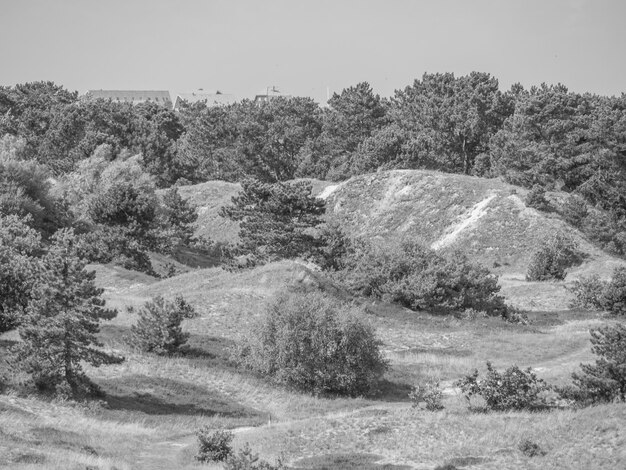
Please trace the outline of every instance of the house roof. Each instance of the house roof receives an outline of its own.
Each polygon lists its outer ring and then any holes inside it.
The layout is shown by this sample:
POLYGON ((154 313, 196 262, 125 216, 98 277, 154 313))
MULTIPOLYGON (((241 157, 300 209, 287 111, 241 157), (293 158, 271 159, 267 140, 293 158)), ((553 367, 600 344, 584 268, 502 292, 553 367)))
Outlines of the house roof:
POLYGON ((272 98, 278 97, 291 98, 291 95, 283 93, 275 86, 267 87, 261 90, 255 95, 255 99, 262 99, 267 97, 272 98))
POLYGON ((216 91, 215 93, 210 92, 198 91, 199 92, 185 93, 181 93, 177 94, 175 102, 175 109, 179 104, 183 100, 191 104, 199 102, 205 102, 207 106, 229 105, 234 103, 238 100, 233 94, 224 94, 216 91))
POLYGON ((159 90, 89 90, 87 93, 88 96, 96 99, 100 98, 105 99, 110 99, 115 101, 138 102, 153 101, 157 103, 168 104, 172 105, 169 91, 159 90))

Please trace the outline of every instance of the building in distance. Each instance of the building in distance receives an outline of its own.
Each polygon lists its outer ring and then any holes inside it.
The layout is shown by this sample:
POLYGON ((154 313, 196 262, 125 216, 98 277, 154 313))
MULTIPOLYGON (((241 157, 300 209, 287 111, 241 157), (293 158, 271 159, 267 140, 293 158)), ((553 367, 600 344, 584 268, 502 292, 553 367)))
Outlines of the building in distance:
POLYGON ((264 89, 258 92, 255 96, 254 101, 258 103, 268 102, 272 99, 280 97, 285 98, 292 98, 292 96, 287 94, 282 93, 276 86, 271 86, 264 89))
POLYGON ((222 93, 218 89, 215 92, 200 90, 190 93, 181 93, 177 94, 174 104, 174 110, 177 111, 185 104, 190 105, 201 102, 206 104, 207 107, 224 106, 236 103, 237 99, 234 95, 222 93))
POLYGON ((89 90, 86 95, 87 98, 94 99, 100 99, 111 100, 115 102, 130 103, 134 105, 146 102, 152 102, 170 108, 172 107, 172 103, 169 91, 159 90, 89 90))

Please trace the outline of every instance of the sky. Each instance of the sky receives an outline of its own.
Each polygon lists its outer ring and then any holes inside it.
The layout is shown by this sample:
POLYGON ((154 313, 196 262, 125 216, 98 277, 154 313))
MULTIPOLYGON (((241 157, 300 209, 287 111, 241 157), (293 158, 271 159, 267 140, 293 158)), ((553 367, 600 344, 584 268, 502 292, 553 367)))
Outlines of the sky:
POLYGON ((626 26, 626 0, 617 0, 0 0, 0 86, 47 79, 84 94, 88 89, 161 89, 175 92, 191 92, 200 88, 234 94, 240 98, 252 97, 270 85, 294 96, 309 96, 321 103, 332 93, 366 80, 380 96, 390 96, 426 73, 451 72, 458 76, 475 71, 487 72, 498 78, 503 91, 518 81, 526 87, 543 83, 564 83, 571 91, 615 95, 626 92, 626 26))

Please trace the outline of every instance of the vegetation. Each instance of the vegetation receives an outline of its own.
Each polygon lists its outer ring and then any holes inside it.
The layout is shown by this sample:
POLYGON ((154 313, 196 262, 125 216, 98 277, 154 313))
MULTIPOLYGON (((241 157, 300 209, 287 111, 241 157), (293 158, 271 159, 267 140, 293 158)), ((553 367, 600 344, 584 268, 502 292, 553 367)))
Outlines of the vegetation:
POLYGON ((17 346, 16 357, 21 370, 31 375, 38 388, 72 395, 93 390, 92 384, 84 373, 81 364, 85 362, 96 367, 105 364, 119 363, 124 359, 101 349, 102 344, 97 337, 100 321, 113 319, 118 312, 104 308, 105 301, 101 298, 103 290, 94 286, 95 273, 84 270, 86 262, 76 256, 74 251, 75 237, 71 231, 63 230, 54 235, 51 246, 41 260, 42 270, 32 288, 32 298, 20 323, 19 333, 23 342, 17 346))
POLYGON ((542 211, 547 211, 550 209, 550 205, 545 196, 545 191, 544 187, 536 184, 532 188, 527 194, 525 202, 527 206, 542 211))
POLYGON ((181 350, 189 338, 189 334, 182 331, 181 325, 183 320, 193 318, 198 315, 192 306, 188 304, 182 296, 178 296, 172 301, 167 300, 159 296, 147 302, 137 311, 138 319, 136 324, 131 327, 131 343, 143 351, 162 355, 171 355, 181 350))
POLYGON ((305 258, 317 256, 323 241, 311 231, 323 223, 322 217, 325 211, 324 201, 311 196, 311 185, 303 182, 291 184, 283 183, 268 184, 255 180, 247 180, 242 183, 242 191, 238 196, 233 198, 232 205, 223 208, 222 212, 224 216, 240 223, 240 242, 236 250, 237 254, 251 255, 253 260, 266 261, 279 259, 300 257, 305 258))
POLYGON ((203 427, 196 432, 199 446, 198 452, 194 458, 202 462, 210 462, 214 461, 219 462, 227 460, 233 451, 231 445, 234 436, 231 432, 223 430, 212 431, 209 427, 203 427))
POLYGON ((344 267, 337 276, 352 292, 399 303, 414 310, 425 310, 443 313, 460 313, 468 309, 483 311, 490 315, 506 315, 506 309, 503 298, 497 294, 500 288, 497 284, 497 278, 486 269, 472 263, 459 252, 440 254, 413 241, 405 241, 398 247, 381 247, 362 241, 356 241, 348 251, 343 262, 344 267))
POLYGON ((610 281, 602 281, 597 275, 588 277, 582 277, 575 281, 571 289, 575 296, 574 305, 595 310, 606 310, 615 315, 626 315, 626 267, 617 267, 613 272, 610 281))
POLYGON ((414 408, 418 407, 421 403, 424 403, 425 407, 428 411, 439 411, 445 408, 442 402, 443 394, 440 388, 439 382, 432 381, 416 385, 409 395, 412 403, 412 407, 414 408))
POLYGON ((36 281, 36 276, 38 268, 38 256, 42 250, 41 235, 27 224, 33 220, 29 217, 21 218, 15 215, 5 216, 0 215, 0 333, 13 329, 20 323, 32 296, 32 289, 36 281))
POLYGON ((515 366, 511 366, 502 373, 494 369, 491 363, 487 362, 487 375, 481 379, 477 368, 471 375, 467 375, 456 384, 461 390, 470 405, 473 396, 480 396, 484 401, 486 409, 494 411, 525 410, 538 410, 546 407, 546 403, 541 394, 551 389, 543 380, 538 378, 531 368, 522 370, 515 366))
POLYGON ((565 394, 584 402, 609 402, 615 400, 622 402, 626 401, 626 326, 617 322, 616 324, 590 329, 592 348, 592 352, 599 357, 594 364, 581 364, 581 372, 575 372, 572 376, 575 389, 567 389, 565 394))
POLYGON ((542 245, 535 253, 530 261, 526 277, 526 281, 538 281, 561 280, 565 278, 566 273, 566 269, 574 265, 580 261, 580 255, 577 244, 569 237, 559 233, 545 241, 542 245))
POLYGON ((264 375, 271 377, 277 382, 310 392, 347 394, 354 396, 369 393, 387 367, 372 328, 362 320, 361 315, 357 309, 318 292, 305 293, 293 292, 280 295, 268 305, 261 323, 253 328, 239 349, 239 361, 245 366, 264 375))
POLYGON ((285 468, 280 459, 275 466, 259 458, 258 454, 254 454, 247 442, 242 449, 236 454, 231 455, 226 461, 224 468, 226 470, 281 470, 285 468))

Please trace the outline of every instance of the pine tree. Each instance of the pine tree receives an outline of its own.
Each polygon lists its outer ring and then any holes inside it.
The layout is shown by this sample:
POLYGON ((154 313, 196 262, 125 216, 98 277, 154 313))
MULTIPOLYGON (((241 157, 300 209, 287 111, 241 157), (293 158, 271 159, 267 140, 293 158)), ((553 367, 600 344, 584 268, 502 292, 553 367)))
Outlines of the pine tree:
POLYGON ((312 229, 319 228, 323 222, 323 216, 325 212, 325 202, 311 195, 311 185, 303 181, 292 184, 279 182, 274 184, 264 183, 257 180, 248 179, 242 182, 242 190, 239 195, 233 198, 232 205, 223 208, 221 215, 240 222, 240 242, 238 249, 241 254, 251 254, 261 259, 268 260, 313 256, 318 255, 323 240, 312 233, 312 229))
POLYGON ((626 326, 617 322, 613 325, 590 329, 592 348, 592 352, 600 357, 595 364, 581 364, 582 372, 572 374, 574 383, 585 395, 593 401, 610 401, 615 400, 626 401, 626 326))
POLYGON ((83 372, 81 362, 97 367, 101 365, 123 362, 123 358, 100 350, 102 345, 97 338, 100 321, 115 318, 117 311, 104 308, 105 302, 101 297, 103 290, 94 286, 95 272, 85 270, 86 261, 75 255, 75 237, 72 230, 64 229, 54 235, 49 250, 42 259, 40 276, 32 291, 32 299, 28 306, 24 320, 19 330, 22 342, 17 349, 17 358, 24 371, 31 374, 37 387, 41 389, 50 389, 58 392, 67 391, 73 394, 96 389, 83 372))

